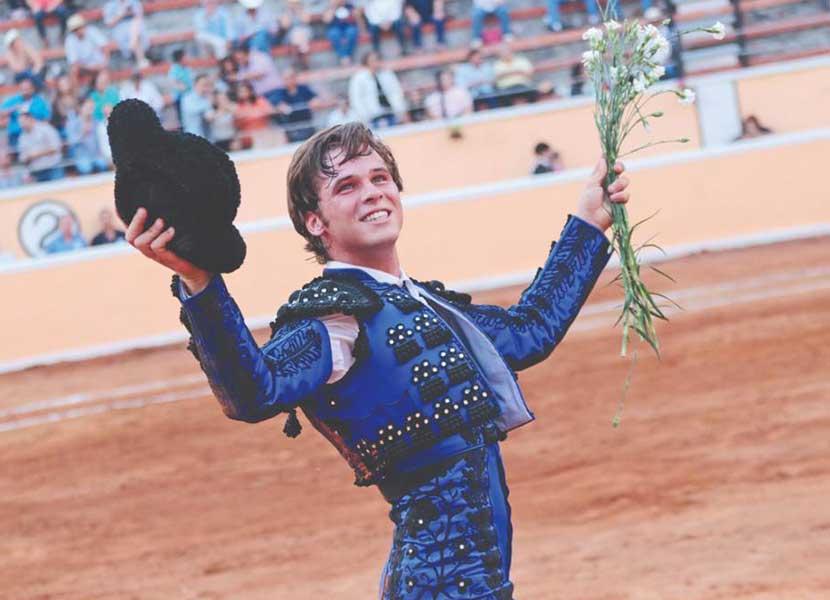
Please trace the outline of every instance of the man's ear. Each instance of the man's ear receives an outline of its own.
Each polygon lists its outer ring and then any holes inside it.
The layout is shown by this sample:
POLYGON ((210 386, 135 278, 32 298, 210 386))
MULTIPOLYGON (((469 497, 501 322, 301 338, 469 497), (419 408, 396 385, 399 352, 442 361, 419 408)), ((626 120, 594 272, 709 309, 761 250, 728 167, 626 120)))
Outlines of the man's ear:
POLYGON ((305 214, 305 225, 308 232, 314 236, 321 236, 326 230, 326 224, 320 215, 315 212, 309 212, 305 214))

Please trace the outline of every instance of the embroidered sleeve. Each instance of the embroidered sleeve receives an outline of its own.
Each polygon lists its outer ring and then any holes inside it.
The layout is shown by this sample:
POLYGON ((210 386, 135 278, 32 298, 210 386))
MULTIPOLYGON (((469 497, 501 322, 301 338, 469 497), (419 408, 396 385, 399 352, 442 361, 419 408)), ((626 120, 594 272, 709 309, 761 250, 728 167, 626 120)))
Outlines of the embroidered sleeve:
POLYGON ((299 319, 279 328, 269 342, 260 348, 251 334, 236 303, 228 292, 221 276, 215 276, 203 291, 190 297, 183 297, 180 282, 174 277, 173 292, 182 302, 181 319, 192 335, 190 347, 208 378, 209 384, 227 416, 234 419, 250 422, 258 422, 282 412, 292 412, 305 399, 327 382, 332 370, 331 347, 326 327, 317 319, 299 319))
POLYGON ((554 243, 548 258, 528 288, 524 291, 516 304, 506 309, 498 306, 469 304, 463 307, 465 313, 492 341, 514 371, 527 368, 545 359, 564 337, 610 258, 610 243, 604 233, 594 226, 570 214, 558 242, 554 243))

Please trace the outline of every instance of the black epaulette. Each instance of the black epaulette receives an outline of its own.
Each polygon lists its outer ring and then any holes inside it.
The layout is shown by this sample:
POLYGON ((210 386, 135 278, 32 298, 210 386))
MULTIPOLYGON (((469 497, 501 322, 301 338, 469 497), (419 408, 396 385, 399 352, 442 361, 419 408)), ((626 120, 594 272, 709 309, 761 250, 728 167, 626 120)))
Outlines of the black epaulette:
POLYGON ((272 335, 288 321, 305 318, 312 318, 335 314, 343 314, 363 318, 369 317, 381 310, 383 303, 377 294, 355 278, 335 277, 317 277, 290 295, 289 301, 280 308, 275 319, 271 324, 272 335))
POLYGON ((466 306, 472 303, 472 298, 469 294, 456 292, 451 290, 447 290, 442 282, 434 280, 433 281, 423 282, 417 281, 417 283, 426 287, 434 294, 441 297, 454 304, 461 306, 466 306))

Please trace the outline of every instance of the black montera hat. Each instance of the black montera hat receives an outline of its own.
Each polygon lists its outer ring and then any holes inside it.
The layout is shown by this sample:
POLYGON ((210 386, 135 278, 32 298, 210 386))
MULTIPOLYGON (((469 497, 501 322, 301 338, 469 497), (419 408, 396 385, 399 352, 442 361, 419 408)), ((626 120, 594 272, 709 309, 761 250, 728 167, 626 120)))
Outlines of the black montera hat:
POLYGON ((167 226, 173 226, 177 232, 168 247, 181 257, 210 272, 230 272, 236 270, 245 259, 246 245, 233 223, 240 203, 240 185, 234 165, 226 153, 203 138, 191 134, 165 131, 152 108, 140 100, 130 99, 121 102, 112 109, 107 128, 115 169, 115 204, 118 214, 125 223, 129 223, 139 207, 145 207, 148 213, 146 223, 148 228, 160 216, 167 226))

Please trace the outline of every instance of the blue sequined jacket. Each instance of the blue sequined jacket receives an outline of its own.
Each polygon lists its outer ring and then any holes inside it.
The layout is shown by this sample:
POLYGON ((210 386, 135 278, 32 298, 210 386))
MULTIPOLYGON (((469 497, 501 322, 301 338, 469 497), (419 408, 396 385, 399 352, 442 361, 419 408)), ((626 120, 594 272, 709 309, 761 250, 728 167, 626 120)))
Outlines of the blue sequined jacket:
MULTIPOLYGON (((295 409, 300 408, 311 423, 336 447, 355 472, 357 485, 370 485, 468 450, 477 438, 470 433, 477 427, 500 435, 533 419, 516 383, 515 372, 544 360, 562 339, 608 261, 610 245, 602 231, 570 214, 558 241, 553 244, 549 257, 516 304, 508 308, 471 303, 469 296, 448 291, 439 282, 417 283, 428 304, 415 300, 404 288, 377 281, 361 270, 329 270, 290 296, 272 324, 272 337, 261 349, 255 342, 220 275, 213 278, 205 290, 182 301, 182 320, 191 332, 191 347, 207 377, 227 417, 254 423, 288 411, 296 427, 295 409), (327 330, 318 317, 337 313, 355 316, 360 328, 352 369, 336 383, 327 384, 333 364, 327 330)), ((178 282, 173 293, 182 298, 178 282)))

